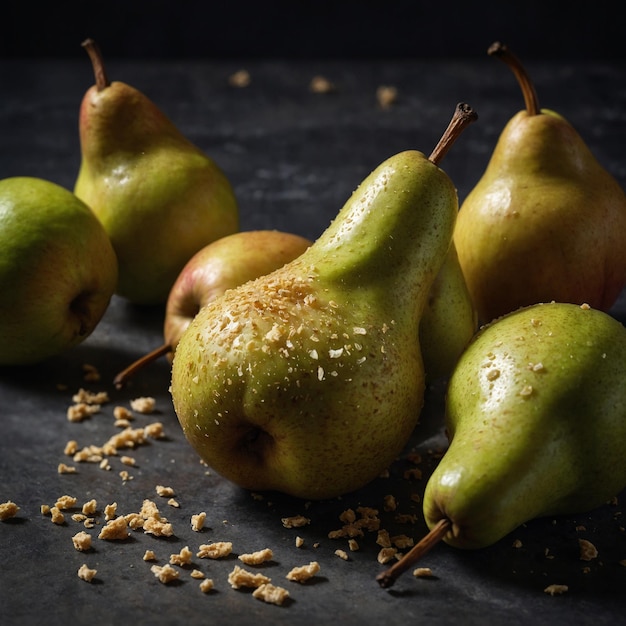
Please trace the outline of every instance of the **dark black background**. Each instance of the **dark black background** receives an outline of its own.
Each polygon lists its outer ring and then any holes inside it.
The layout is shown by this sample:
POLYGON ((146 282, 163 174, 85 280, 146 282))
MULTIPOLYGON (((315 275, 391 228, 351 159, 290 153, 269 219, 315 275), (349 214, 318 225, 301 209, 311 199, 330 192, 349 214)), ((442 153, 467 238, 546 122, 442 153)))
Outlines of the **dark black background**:
POLYGON ((291 58, 416 58, 479 57, 494 39, 503 40, 527 59, 589 60, 624 59, 626 55, 623 21, 618 16, 617 3, 604 0, 588 3, 529 0, 522 2, 487 0, 482 2, 434 0, 429 1, 393 0, 369 2, 341 1, 233 0, 229 1, 115 0, 95 2, 49 2, 37 5, 14 0, 4 4, 0 21, 0 57, 75 57, 83 54, 79 43, 88 36, 97 39, 109 58, 291 58))

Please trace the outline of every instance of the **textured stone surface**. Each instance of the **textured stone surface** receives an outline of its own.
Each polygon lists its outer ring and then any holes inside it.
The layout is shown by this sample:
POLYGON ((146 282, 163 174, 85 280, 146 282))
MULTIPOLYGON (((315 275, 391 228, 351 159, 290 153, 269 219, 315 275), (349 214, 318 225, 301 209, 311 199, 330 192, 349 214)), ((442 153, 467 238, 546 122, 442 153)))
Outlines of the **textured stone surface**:
MULTIPOLYGON (((0 523, 0 620, 3 624, 60 623, 299 623, 410 623, 419 619, 430 624, 616 623, 624 613, 626 538, 623 513, 626 495, 589 514, 531 522, 494 546, 478 552, 459 552, 442 545, 432 550, 419 565, 431 568, 436 579, 414 579, 409 571, 389 592, 379 589, 374 577, 380 572, 375 532, 358 539, 361 550, 351 553, 346 539, 328 539, 328 533, 343 526, 338 516, 348 507, 369 506, 379 510, 383 526, 393 535, 405 534, 418 540, 425 532, 420 506, 410 495, 420 494, 445 442, 441 425, 443 388, 430 388, 421 422, 406 452, 385 477, 338 501, 306 503, 270 493, 258 500, 206 470, 184 440, 168 394, 169 364, 164 359, 141 371, 126 389, 116 391, 110 381, 120 369, 161 342, 162 309, 133 307, 116 297, 97 331, 78 349, 32 368, 0 370, 0 503, 11 499, 21 507, 16 519, 0 523), (113 408, 141 395, 156 398, 156 414, 136 417, 131 426, 137 428, 157 420, 163 423, 166 437, 110 458, 109 472, 93 464, 75 464, 63 451, 68 439, 80 445, 101 444, 120 429, 113 426, 113 408), (97 540, 105 506, 116 501, 118 514, 139 512, 144 498, 152 498, 174 527, 174 536, 166 539, 133 531, 125 543, 97 540), (226 579, 241 555, 268 547, 275 551, 273 560, 258 569, 289 590, 292 598, 281 608, 260 603, 246 591, 231 589, 226 579), (71 538, 84 527, 67 513, 65 526, 54 525, 39 509, 68 493, 81 504, 95 497, 98 507, 91 552, 77 552, 71 538), (80 388, 109 391, 111 402, 83 423, 69 423, 65 416, 73 394, 80 388), (154 549, 160 567, 187 545, 194 554, 191 566, 181 568, 178 582, 164 588, 143 560, 146 549, 154 549), (231 540, 234 554, 223 562, 196 558, 200 544, 231 540), (322 568, 314 580, 302 586, 284 579, 289 569, 317 560, 322 568), (422 454, 422 480, 403 478, 412 450, 422 454), (190 573, 195 567, 214 580, 214 591, 205 596, 190 573), (598 559, 580 561, 578 538, 590 540, 598 549, 598 559), (157 485, 173 486, 180 508, 171 507, 155 490, 157 485), (310 526, 286 529, 280 519, 301 514, 311 519, 310 526), (99 571, 91 585, 79 580, 77 570, 84 563, 99 571), (191 530, 190 515, 207 511, 206 527, 200 534, 191 530), (566 596, 551 597, 542 590, 552 583, 569 585, 566 596), (95 365, 102 377, 99 382, 85 382, 83 364, 95 365), (57 474, 60 462, 77 466, 77 474, 57 474), (396 495, 397 511, 385 511, 386 495, 396 495), (414 523, 397 521, 397 513, 413 515, 414 523), (135 467, 122 464, 122 454, 136 458, 135 467), (334 555, 336 548, 348 552, 348 562, 334 555), (296 535, 304 538, 304 547, 296 548, 296 535), (119 472, 125 470, 133 478, 124 482, 119 472)), ((503 65, 486 58, 484 62, 226 62, 109 63, 110 78, 130 82, 151 97, 179 126, 183 132, 213 156, 231 178, 241 203, 242 229, 278 228, 317 238, 364 176, 389 155, 410 147, 429 153, 447 124, 457 101, 468 101, 480 115, 441 164, 457 184, 461 199, 480 175, 502 126, 523 104, 512 75, 503 65), (375 94, 378 85, 394 85, 400 93, 396 105, 385 111, 377 106, 375 94), (334 94, 311 93, 307 87, 314 75, 324 75, 337 85, 334 94), (251 85, 239 90, 228 86, 228 76, 243 67, 251 73, 251 85)), ((0 62, 0 176, 35 175, 72 187, 79 163, 77 116, 81 96, 93 79, 85 62, 0 62)), ((530 65, 543 106, 556 109, 572 121, 607 168, 626 184, 626 97, 621 66, 538 64, 530 65)), ((619 320, 626 321, 626 297, 613 310, 619 320)))

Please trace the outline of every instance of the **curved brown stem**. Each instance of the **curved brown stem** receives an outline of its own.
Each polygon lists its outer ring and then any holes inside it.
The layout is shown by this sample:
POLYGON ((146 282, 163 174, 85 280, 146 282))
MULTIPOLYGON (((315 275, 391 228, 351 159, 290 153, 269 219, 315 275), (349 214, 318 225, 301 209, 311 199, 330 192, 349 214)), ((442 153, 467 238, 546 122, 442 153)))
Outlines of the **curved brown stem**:
POLYGON ((452 118, 447 128, 429 157, 429 160, 437 165, 439 164, 463 130, 471 123, 478 119, 477 113, 473 110, 469 104, 463 103, 459 103, 456 107, 452 118))
POLYGON ((444 537, 451 525, 451 521, 445 518, 438 521, 426 535, 405 555, 392 566, 378 575, 376 579, 382 588, 388 588, 392 586, 400 575, 412 566, 444 537))
POLYGON ((537 94, 533 83, 525 68, 516 55, 505 45, 500 42, 494 42, 488 49, 488 54, 499 58, 507 64, 514 73, 519 84, 522 90, 526 109, 529 115, 536 115, 540 113, 540 108, 537 94))
POLYGON ((91 60, 94 72, 96 87, 97 91, 101 91, 110 85, 110 82, 106 73, 101 53, 98 46, 94 40, 89 38, 82 42, 82 47, 85 48, 91 60))
POLYGON ((139 369, 172 351, 172 347, 168 344, 163 344, 154 350, 133 362, 133 363, 116 375, 113 381, 114 386, 118 389, 123 388, 126 383, 139 369))

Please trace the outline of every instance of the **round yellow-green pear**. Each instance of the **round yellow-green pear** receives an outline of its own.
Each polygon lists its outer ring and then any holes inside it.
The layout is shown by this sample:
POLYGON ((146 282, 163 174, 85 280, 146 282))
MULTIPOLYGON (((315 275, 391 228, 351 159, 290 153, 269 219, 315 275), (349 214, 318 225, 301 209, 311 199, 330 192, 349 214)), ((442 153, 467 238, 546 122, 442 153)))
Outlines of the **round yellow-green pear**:
POLYGON ((447 387, 445 422, 449 446, 427 483, 423 499, 424 518, 430 532, 396 563, 376 577, 382 587, 388 587, 440 540, 459 549, 478 549, 493 545, 524 523, 539 517, 582 513, 598 507, 619 494, 626 486, 626 328, 609 314, 582 304, 553 303, 533 305, 503 316, 480 329, 459 360, 447 387))
POLYGON ((186 264, 172 287, 167 300, 163 332, 164 336, 163 344, 131 364, 115 377, 114 384, 120 389, 140 368, 165 355, 171 360, 181 335, 201 308, 228 290, 277 269, 301 254, 311 245, 311 241, 299 235, 276 230, 255 230, 237 232, 214 241, 197 252, 186 264))
POLYGON ((612 316, 589 307, 563 303, 533 305, 504 316, 481 330, 462 356, 448 385, 446 404, 446 426, 451 445, 430 478, 424 494, 424 516, 429 527, 446 517, 452 523, 444 541, 461 548, 478 548, 491 545, 528 520, 542 516, 584 512, 602 504, 626 487, 626 328, 612 316))
POLYGON ((0 180, 0 365, 18 365, 35 363, 75 346, 90 335, 106 311, 117 284, 117 260, 109 236, 89 207, 68 190, 50 181, 31 177, 13 177, 0 180))

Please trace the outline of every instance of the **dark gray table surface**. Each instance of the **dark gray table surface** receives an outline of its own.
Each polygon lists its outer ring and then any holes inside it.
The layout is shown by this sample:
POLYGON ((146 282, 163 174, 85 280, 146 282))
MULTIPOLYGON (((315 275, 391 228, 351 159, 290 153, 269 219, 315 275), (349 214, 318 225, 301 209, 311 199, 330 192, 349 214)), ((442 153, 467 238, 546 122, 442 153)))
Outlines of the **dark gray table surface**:
MULTIPOLYGON (((328 539, 328 532, 340 528, 339 514, 348 507, 377 507, 385 529, 419 539, 425 532, 420 506, 409 497, 421 493, 445 441, 442 430, 443 384, 428 388, 422 420, 404 454, 390 469, 390 475, 336 501, 307 503, 272 493, 259 500, 206 470, 183 437, 168 394, 169 364, 163 359, 141 372, 125 390, 115 390, 111 381, 121 368, 162 341, 162 307, 141 308, 115 298, 100 325, 84 345, 35 367, 0 369, 0 503, 11 499, 21 507, 16 518, 0 524, 0 623, 147 624, 417 623, 440 624, 614 624, 625 620, 626 494, 590 513, 532 521, 490 548, 465 553, 439 544, 420 563, 433 570, 434 580, 416 579, 409 572, 390 590, 381 590, 374 578, 381 570, 375 532, 360 539, 360 551, 350 552, 344 539, 328 539), (95 540, 92 552, 74 550, 71 537, 84 527, 71 519, 59 527, 39 510, 67 493, 81 504, 95 497, 98 503, 97 534, 105 505, 116 501, 119 513, 138 512, 144 499, 153 499, 173 525, 175 536, 165 539, 134 531, 126 543, 95 540), (110 458, 111 471, 83 462, 75 474, 58 474, 57 464, 72 461, 63 453, 66 442, 74 438, 80 445, 101 444, 118 431, 113 425, 113 408, 142 395, 156 398, 156 414, 135 417, 134 428, 161 420, 166 437, 129 451, 137 466, 125 467, 118 458, 110 458), (266 547, 274 549, 274 559, 262 571, 291 591, 291 601, 280 607, 256 601, 248 591, 232 590, 226 580, 241 554, 266 547), (193 565, 215 580, 215 591, 204 596, 185 568, 178 584, 161 585, 141 556, 153 548, 161 566, 187 545, 194 554, 193 565), (79 388, 109 392, 110 401, 101 412, 80 423, 69 423, 65 414, 79 388), (300 585, 283 579, 288 569, 317 559, 322 569, 312 584, 300 585), (194 557, 200 543, 233 542, 233 556, 222 562, 194 557), (415 450, 423 454, 423 480, 406 480, 407 454, 415 450), (593 541, 600 554, 589 563, 579 560, 578 537, 593 541), (156 484, 171 486, 181 507, 175 509, 155 493, 156 484), (299 514, 310 518, 311 524, 299 529, 284 528, 280 518, 299 514), (76 569, 84 562, 99 571, 92 585, 79 580, 76 569), (206 528, 199 534, 191 530, 190 515, 207 512, 206 528), (85 382, 83 364, 94 365, 102 375, 99 382, 85 382), (543 590, 552 583, 569 585, 566 594, 552 597, 543 590), (397 496, 397 512, 384 510, 386 494, 397 496), (414 523, 396 521, 397 513, 414 515, 414 523), (349 551, 348 562, 334 555, 337 547, 349 551), (118 473, 125 468, 133 478, 124 482, 118 473), (295 548, 295 535, 305 538, 304 547, 295 548)), ((317 238, 364 176, 389 155, 408 147, 430 153, 459 101, 469 102, 480 115, 441 164, 457 184, 461 200, 478 178, 503 125, 524 104, 513 77, 501 63, 487 57, 483 62, 446 61, 346 62, 337 61, 163 62, 109 62, 109 77, 131 83, 152 98, 190 138, 213 156, 232 180, 240 202, 242 229, 275 228, 317 238), (387 111, 377 107, 375 92, 379 85, 395 85, 400 96, 387 111), (333 81, 338 89, 332 94, 310 93, 308 83, 318 73, 333 81), (228 85, 228 77, 241 67, 250 71, 251 85, 239 90, 228 85)), ((79 164, 77 113, 83 93, 93 82, 86 57, 68 61, 6 61, 0 63, 0 177, 33 174, 72 188, 79 164)), ((561 111, 579 130, 595 154, 623 185, 626 179, 626 68, 620 65, 534 63, 529 65, 543 106, 561 111)), ((623 295, 612 312, 626 322, 626 300, 623 295)))

